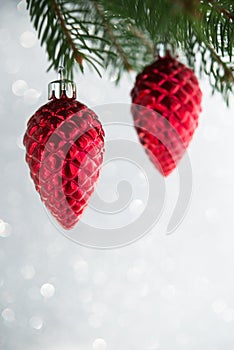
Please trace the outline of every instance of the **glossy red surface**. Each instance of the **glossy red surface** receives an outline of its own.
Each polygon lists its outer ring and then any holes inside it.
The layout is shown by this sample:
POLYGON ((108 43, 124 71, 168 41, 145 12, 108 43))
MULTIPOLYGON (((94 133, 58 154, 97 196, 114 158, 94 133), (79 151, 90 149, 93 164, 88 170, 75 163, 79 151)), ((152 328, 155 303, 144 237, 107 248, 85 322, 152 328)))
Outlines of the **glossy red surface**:
POLYGON ((100 123, 95 113, 84 105, 74 99, 69 99, 64 95, 59 99, 55 98, 37 110, 37 112, 28 120, 27 129, 24 138, 24 144, 26 148, 26 161, 29 166, 31 176, 43 202, 50 212, 65 229, 71 229, 78 221, 88 203, 88 201, 94 190, 94 186, 98 179, 100 167, 103 161, 104 143, 104 132, 100 123))
POLYGON ((156 168, 165 176, 169 175, 175 168, 182 157, 192 138, 195 130, 198 125, 198 118, 201 111, 201 102, 202 94, 196 77, 193 71, 169 55, 165 57, 161 57, 152 64, 144 68, 143 72, 137 75, 135 85, 131 92, 132 102, 132 113, 134 120, 135 126, 139 139, 156 168), (146 107, 140 109, 139 105, 146 107))

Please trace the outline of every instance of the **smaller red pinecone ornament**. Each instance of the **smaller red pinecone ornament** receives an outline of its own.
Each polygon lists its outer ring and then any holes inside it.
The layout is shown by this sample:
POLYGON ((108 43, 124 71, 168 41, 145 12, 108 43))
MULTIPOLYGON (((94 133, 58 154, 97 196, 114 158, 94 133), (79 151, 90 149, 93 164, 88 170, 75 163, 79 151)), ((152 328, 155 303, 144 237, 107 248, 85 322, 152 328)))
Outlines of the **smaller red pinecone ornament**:
POLYGON ((198 118, 201 111, 201 102, 202 94, 196 77, 193 71, 183 64, 179 62, 168 53, 165 57, 160 57, 152 64, 144 68, 143 72, 137 75, 135 85, 131 92, 132 102, 132 113, 134 120, 134 124, 140 140, 151 160, 158 170, 165 176, 169 175, 177 165, 187 148, 193 136, 195 130, 198 124, 198 118))
POLYGON ((94 190, 95 183, 97 182, 101 165, 103 160, 104 144, 104 132, 96 114, 81 103, 75 100, 75 84, 62 78, 50 84, 50 89, 49 98, 52 100, 38 109, 28 122, 26 132, 24 138, 24 144, 26 148, 26 160, 30 169, 30 174, 34 182, 36 189, 39 193, 42 200, 47 208, 64 229, 71 229, 78 221, 88 203, 88 201, 94 190), (73 96, 69 99, 67 91, 72 90, 73 96), (58 99, 56 96, 58 92, 58 99))

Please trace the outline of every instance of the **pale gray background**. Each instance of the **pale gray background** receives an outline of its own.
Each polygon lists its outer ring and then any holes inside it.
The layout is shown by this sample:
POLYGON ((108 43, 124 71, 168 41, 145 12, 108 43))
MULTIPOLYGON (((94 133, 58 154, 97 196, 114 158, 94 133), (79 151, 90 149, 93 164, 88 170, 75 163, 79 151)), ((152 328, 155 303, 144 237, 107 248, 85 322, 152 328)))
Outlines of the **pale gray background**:
MULTIPOLYGON (((106 350, 183 350, 205 350, 234 350, 234 280, 233 276, 234 258, 234 221, 233 208, 234 186, 234 125, 233 106, 228 110, 220 96, 210 97, 210 87, 206 81, 201 84, 204 93, 203 108, 200 124, 189 150, 193 171, 194 190, 192 203, 184 222, 172 236, 165 236, 165 229, 177 197, 178 179, 176 172, 166 181, 167 191, 167 204, 159 224, 146 236, 134 244, 121 249, 105 251, 84 248, 70 241, 58 232, 51 223, 29 179, 29 173, 24 160, 25 153, 21 142, 27 120, 36 109, 47 101, 47 84, 56 77, 54 72, 46 73, 47 59, 44 50, 39 46, 26 12, 24 2, 1 2, 0 17, 0 133, 0 219, 6 223, 0 222, 0 348, 4 350, 106 350), (27 84, 20 85, 18 80, 24 80, 27 84)), ((119 86, 115 88, 114 75, 110 80, 105 74, 102 80, 88 71, 84 76, 76 76, 80 100, 91 106, 114 102, 130 103, 129 92, 134 82, 134 75, 124 78, 119 86)), ((100 180, 98 190, 105 200, 113 200, 114 192, 100 180)), ((119 168, 115 167, 104 169, 103 176, 118 182, 119 168)), ((87 210, 83 219, 92 224, 92 217, 87 210)), ((138 210, 138 202, 134 202, 129 211, 138 210)), ((132 184, 137 187, 137 181, 132 184)))

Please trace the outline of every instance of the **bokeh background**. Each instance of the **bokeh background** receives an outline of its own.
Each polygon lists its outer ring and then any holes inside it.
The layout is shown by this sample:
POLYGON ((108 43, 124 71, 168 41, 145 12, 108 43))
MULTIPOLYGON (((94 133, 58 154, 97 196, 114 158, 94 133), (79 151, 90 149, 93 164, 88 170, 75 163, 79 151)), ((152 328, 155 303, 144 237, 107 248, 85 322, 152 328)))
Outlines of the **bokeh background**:
MULTIPOLYGON (((178 229, 169 237, 164 233, 178 195, 178 175, 175 171, 166 181, 167 195, 166 207, 158 224, 145 236, 131 245, 115 250, 96 250, 83 247, 69 240, 61 234, 51 222, 29 178, 29 172, 24 160, 25 152, 22 143, 22 136, 25 130, 26 122, 36 109, 47 101, 47 83, 56 78, 55 72, 45 73, 48 65, 46 54, 39 44, 29 19, 24 1, 2 1, 0 7, 0 254, 0 349, 5 350, 120 350, 198 350, 234 350, 234 217, 233 212, 234 182, 234 160, 233 156, 234 142, 234 113, 233 100, 228 110, 220 95, 211 96, 209 84, 205 80, 201 82, 204 98, 200 124, 189 150, 193 171, 193 199, 186 217, 178 229)), ((109 77, 104 73, 103 80, 88 71, 84 76, 77 74, 78 98, 91 107, 113 102, 130 103, 129 92, 134 84, 134 74, 123 77, 120 86, 115 86, 115 76, 109 77)), ((115 191, 110 189, 113 178, 113 189, 123 169, 113 166, 103 170, 105 181, 100 180, 97 190, 104 200, 115 200, 115 191), (109 183, 104 186, 109 175, 109 183)), ((138 210, 141 198, 138 190, 138 197, 129 209, 131 213, 138 210)), ((91 211, 84 214, 84 221, 92 223, 91 211)), ((131 184, 137 186, 137 181, 131 184)))

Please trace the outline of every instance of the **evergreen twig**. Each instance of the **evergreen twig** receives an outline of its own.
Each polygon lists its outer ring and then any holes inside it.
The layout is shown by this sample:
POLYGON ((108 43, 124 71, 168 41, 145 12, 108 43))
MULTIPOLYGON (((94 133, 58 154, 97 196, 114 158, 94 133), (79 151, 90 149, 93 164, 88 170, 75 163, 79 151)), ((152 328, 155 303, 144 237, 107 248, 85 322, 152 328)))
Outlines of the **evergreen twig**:
POLYGON ((134 34, 133 35, 140 39, 143 45, 148 48, 149 53, 151 53, 153 58, 154 52, 155 54, 155 49, 152 42, 148 40, 148 39, 137 27, 130 24, 129 27, 130 31, 134 34))
POLYGON ((105 16, 105 14, 102 7, 97 1, 93 1, 94 8, 95 8, 98 14, 102 19, 107 32, 110 39, 112 43, 115 47, 117 52, 120 56, 127 71, 133 70, 132 69, 132 67, 128 60, 127 56, 126 56, 124 51, 120 45, 117 38, 114 33, 109 22, 107 20, 105 16))
POLYGON ((73 51, 75 60, 77 61, 79 65, 82 65, 83 57, 75 45, 72 39, 70 32, 67 27, 65 21, 61 12, 58 4, 56 0, 50 0, 54 9, 55 13, 59 20, 62 28, 64 32, 65 36, 72 51, 73 51))
POLYGON ((214 7, 221 13, 222 13, 229 19, 234 20, 234 14, 231 13, 231 12, 224 8, 220 6, 219 5, 215 0, 209 0, 209 1, 212 5, 214 7))
POLYGON ((187 59, 189 65, 196 68, 209 77, 210 84, 214 90, 222 93, 226 101, 233 91, 234 81, 233 67, 234 41, 234 7, 233 0, 156 0, 97 0, 26 0, 30 16, 42 45, 45 44, 51 68, 58 69, 61 56, 64 57, 64 65, 70 77, 77 63, 82 73, 85 62, 93 68, 100 74, 99 67, 108 68, 110 73, 117 76, 117 82, 124 71, 133 69, 139 71, 154 59, 154 50, 157 43, 165 43, 165 38, 169 39, 168 44, 181 50, 187 59), (196 58, 201 56, 201 60, 196 58))
POLYGON ((223 69, 224 74, 223 77, 223 81, 228 80, 234 83, 234 81, 233 68, 229 68, 226 64, 215 51, 210 44, 208 47, 210 51, 211 55, 219 64, 223 69))

